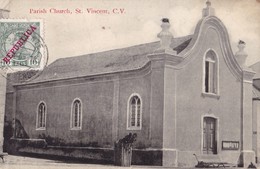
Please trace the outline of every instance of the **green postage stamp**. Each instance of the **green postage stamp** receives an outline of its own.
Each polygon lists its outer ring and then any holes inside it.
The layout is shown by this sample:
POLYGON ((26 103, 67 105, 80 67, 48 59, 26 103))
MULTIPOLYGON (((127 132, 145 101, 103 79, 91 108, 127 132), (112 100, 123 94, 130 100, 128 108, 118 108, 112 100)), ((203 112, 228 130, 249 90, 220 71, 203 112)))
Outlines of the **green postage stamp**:
POLYGON ((0 56, 1 60, 0 63, 0 68, 9 72, 18 71, 16 70, 42 69, 46 64, 48 59, 47 58, 48 54, 46 46, 43 40, 43 24, 42 20, 36 20, 14 19, 0 19, 0 56))

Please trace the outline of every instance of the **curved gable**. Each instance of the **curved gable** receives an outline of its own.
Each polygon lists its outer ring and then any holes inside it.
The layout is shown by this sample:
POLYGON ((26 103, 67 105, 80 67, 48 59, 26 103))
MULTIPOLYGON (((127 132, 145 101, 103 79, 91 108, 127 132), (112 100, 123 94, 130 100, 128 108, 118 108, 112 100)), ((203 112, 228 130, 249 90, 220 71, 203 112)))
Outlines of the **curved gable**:
POLYGON ((214 16, 209 16, 200 20, 197 25, 195 31, 193 38, 189 44, 179 55, 184 58, 183 62, 178 66, 182 67, 192 60, 193 55, 190 54, 196 50, 200 50, 199 42, 203 40, 207 34, 207 32, 211 29, 215 30, 216 31, 219 38, 220 45, 222 53, 224 57, 225 62, 228 67, 230 71, 236 78, 236 79, 241 80, 242 78, 242 70, 240 66, 237 62, 231 49, 229 37, 227 30, 223 23, 222 24, 221 20, 214 16))

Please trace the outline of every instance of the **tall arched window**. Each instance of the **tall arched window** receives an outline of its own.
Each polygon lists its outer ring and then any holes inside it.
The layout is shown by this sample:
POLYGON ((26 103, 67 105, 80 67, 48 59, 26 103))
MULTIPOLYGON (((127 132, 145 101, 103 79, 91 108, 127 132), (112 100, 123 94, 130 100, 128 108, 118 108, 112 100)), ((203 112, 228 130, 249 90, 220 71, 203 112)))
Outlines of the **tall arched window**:
POLYGON ((42 102, 38 105, 37 114, 37 122, 36 126, 37 124, 37 129, 45 129, 46 125, 46 108, 47 110, 46 105, 44 102, 42 102))
POLYGON ((206 53, 204 67, 204 92, 207 93, 217 94, 218 92, 218 63, 216 54, 211 50, 206 53))
POLYGON ((72 106, 71 121, 71 129, 81 129, 82 123, 81 125, 82 114, 82 110, 81 101, 79 99, 75 99, 73 102, 72 106))
POLYGON ((140 130, 142 125, 142 104, 140 96, 137 94, 132 94, 129 99, 128 104, 128 119, 127 128, 130 130, 140 130))

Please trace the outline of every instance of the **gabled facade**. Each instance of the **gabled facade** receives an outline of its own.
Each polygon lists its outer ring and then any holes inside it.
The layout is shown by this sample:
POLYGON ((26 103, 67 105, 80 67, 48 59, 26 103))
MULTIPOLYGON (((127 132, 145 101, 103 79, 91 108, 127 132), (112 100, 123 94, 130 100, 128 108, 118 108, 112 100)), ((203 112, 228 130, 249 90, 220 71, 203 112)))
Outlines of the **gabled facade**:
MULTIPOLYGON (((46 139, 48 144, 52 147, 75 147, 75 149, 84 149, 113 150, 114 142, 131 132, 137 133, 137 139, 133 151, 133 164, 141 164, 171 166, 194 166, 197 162, 193 155, 218 157, 227 162, 248 166, 250 162, 255 162, 255 154, 252 149, 252 114, 253 110, 252 103, 252 83, 254 72, 243 65, 246 55, 243 50, 245 43, 239 43, 239 51, 234 55, 231 50, 228 33, 224 25, 214 14, 214 10, 207 1, 207 6, 203 11, 203 18, 198 22, 194 34, 176 39, 169 31, 170 23, 166 18, 162 20, 162 31, 158 35, 161 41, 120 49, 77 57, 59 59, 44 69, 40 76, 26 83, 14 84, 13 95, 13 110, 14 118, 19 121, 27 135, 31 139, 46 139)), ((47 149, 35 150, 30 149, 36 153, 46 153, 47 149)), ((15 131, 15 137, 20 138, 24 137, 15 131)))

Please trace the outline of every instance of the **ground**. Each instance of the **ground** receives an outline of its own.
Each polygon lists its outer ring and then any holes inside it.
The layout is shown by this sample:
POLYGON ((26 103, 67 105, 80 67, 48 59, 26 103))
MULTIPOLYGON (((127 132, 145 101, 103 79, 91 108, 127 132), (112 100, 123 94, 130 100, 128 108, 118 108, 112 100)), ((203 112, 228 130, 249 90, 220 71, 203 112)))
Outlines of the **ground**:
MULTIPOLYGON (((0 159, 0 168, 3 169, 52 169, 61 169, 59 168, 66 169, 115 169, 142 169, 151 169, 149 168, 156 169, 161 169, 165 167, 145 166, 137 166, 125 167, 121 167, 110 165, 91 164, 73 163, 67 163, 63 161, 60 161, 45 159, 18 156, 8 155, 5 159, 5 163, 2 163, 0 159)), ((260 169, 260 166, 257 168, 260 169)), ((166 169, 170 169, 172 168, 168 168, 166 169)), ((194 168, 189 168, 192 169, 194 168)))

